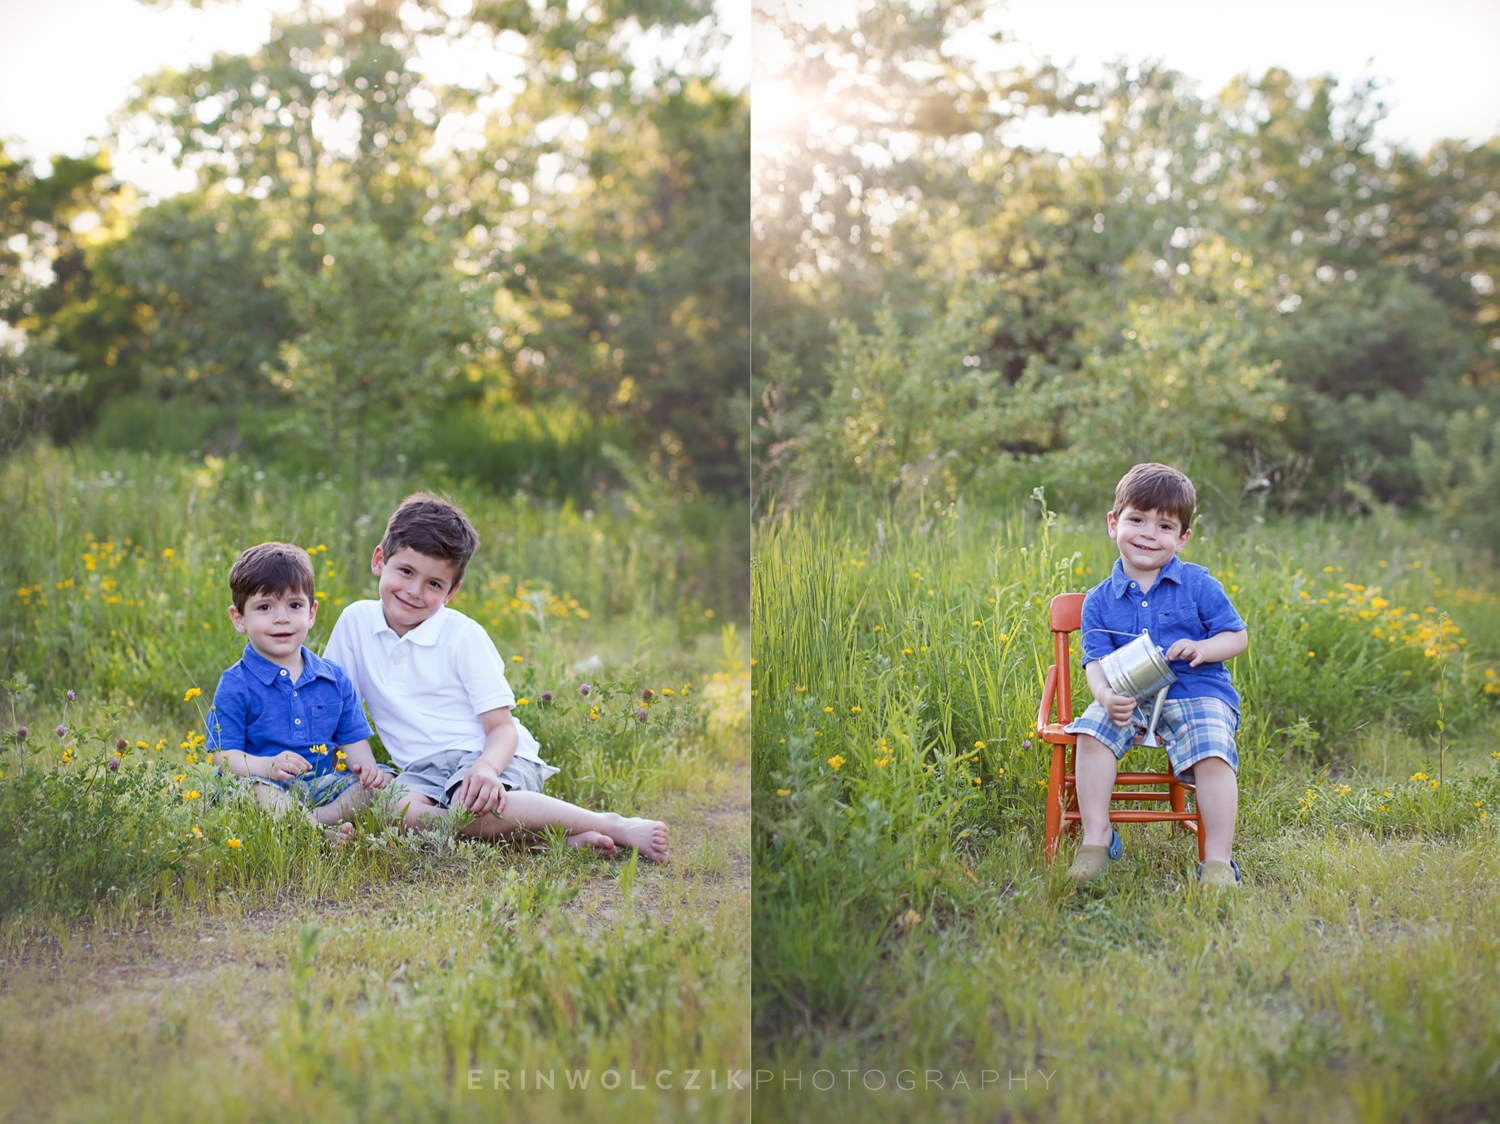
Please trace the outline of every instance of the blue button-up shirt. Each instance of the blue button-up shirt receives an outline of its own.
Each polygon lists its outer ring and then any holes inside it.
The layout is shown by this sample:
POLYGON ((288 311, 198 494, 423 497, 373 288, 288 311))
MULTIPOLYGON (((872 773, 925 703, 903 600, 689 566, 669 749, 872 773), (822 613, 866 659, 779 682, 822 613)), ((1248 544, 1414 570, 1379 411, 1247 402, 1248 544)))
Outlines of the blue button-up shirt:
MULTIPOLYGON (((1165 651, 1178 639, 1204 640, 1221 632, 1236 632, 1248 627, 1230 601, 1221 583, 1204 567, 1173 557, 1161 570, 1155 583, 1145 592, 1124 571, 1122 562, 1117 560, 1110 577, 1088 592, 1083 606, 1081 642, 1084 666, 1131 642, 1145 629, 1154 643, 1165 651)), ((1203 663, 1193 669, 1186 658, 1169 662, 1178 680, 1168 689, 1168 699, 1211 696, 1223 700, 1238 713, 1239 699, 1223 662, 1203 663)))
POLYGON ((303 671, 295 684, 287 670, 262 656, 248 643, 240 660, 221 675, 207 719, 207 748, 212 751, 233 750, 267 758, 287 749, 299 753, 313 765, 314 775, 334 771, 337 762, 336 747, 368 738, 372 732, 351 682, 341 667, 302 648, 303 671), (327 753, 310 753, 314 746, 326 746, 327 753))

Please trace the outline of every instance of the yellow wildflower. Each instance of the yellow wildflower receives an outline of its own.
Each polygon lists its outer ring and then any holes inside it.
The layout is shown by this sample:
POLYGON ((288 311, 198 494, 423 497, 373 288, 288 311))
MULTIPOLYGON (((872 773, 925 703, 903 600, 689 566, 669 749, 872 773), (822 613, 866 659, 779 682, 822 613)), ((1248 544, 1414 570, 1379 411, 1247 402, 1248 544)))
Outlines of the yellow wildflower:
POLYGON ((776 791, 778 796, 786 796, 790 795, 790 789, 777 789, 776 791))
POLYGON ((188 701, 201 695, 201 690, 195 686, 187 690, 182 701, 188 701))
POLYGON ((836 755, 828 760, 828 765, 836 771, 840 769, 846 760, 840 755, 836 755))
POLYGON ((232 838, 227 841, 227 845, 232 849, 238 849, 242 846, 241 841, 237 838, 232 838))

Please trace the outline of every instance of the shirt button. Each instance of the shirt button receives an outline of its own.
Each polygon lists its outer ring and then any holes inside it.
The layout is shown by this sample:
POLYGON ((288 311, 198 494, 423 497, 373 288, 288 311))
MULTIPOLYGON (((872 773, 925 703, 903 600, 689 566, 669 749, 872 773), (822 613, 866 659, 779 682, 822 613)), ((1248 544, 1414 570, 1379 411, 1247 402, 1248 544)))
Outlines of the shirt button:
POLYGON ((1143 606, 1141 607, 1145 607, 1149 606, 1147 601, 1142 601, 1141 605, 1143 606))
POLYGON ((282 676, 286 676, 288 673, 286 669, 281 669, 280 674, 282 676))
POLYGON ((294 719, 294 724, 300 725, 302 721, 301 719, 294 719))

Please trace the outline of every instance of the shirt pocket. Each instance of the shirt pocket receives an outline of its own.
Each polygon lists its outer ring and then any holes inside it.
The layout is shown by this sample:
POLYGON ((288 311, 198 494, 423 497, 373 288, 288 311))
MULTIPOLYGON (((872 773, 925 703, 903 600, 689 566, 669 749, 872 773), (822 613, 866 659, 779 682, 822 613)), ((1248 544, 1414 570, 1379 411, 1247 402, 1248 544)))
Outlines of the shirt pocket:
POLYGON ((1161 612, 1157 615, 1158 626, 1162 635, 1161 646, 1168 647, 1170 641, 1181 639, 1201 640, 1208 636, 1195 609, 1174 609, 1161 612))

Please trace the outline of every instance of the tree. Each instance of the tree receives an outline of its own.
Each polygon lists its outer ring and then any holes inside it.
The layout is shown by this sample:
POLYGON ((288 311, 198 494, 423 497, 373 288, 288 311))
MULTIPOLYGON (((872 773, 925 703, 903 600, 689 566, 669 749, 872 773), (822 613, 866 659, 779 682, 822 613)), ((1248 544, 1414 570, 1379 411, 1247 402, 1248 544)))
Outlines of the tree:
POLYGON ((438 247, 417 238, 390 245, 375 224, 366 222, 332 230, 325 244, 329 251, 318 271, 309 274, 288 254, 278 279, 302 332, 282 349, 285 371, 272 380, 303 408, 294 424, 303 436, 318 442, 328 453, 330 471, 354 480, 349 529, 351 542, 362 510, 365 481, 382 461, 395 433, 408 437, 426 424, 444 389, 470 354, 477 324, 471 292, 461 286, 438 247))
MULTIPOLYGON (((997 451, 1042 481, 1133 450, 1138 442, 1104 405, 1128 406, 1158 447, 1274 487, 1285 507, 1348 503, 1366 485, 1379 500, 1413 503, 1421 486, 1411 456, 1413 437, 1440 438, 1446 414, 1496 397, 1494 299, 1499 145, 1440 145, 1425 156, 1376 149, 1372 132, 1383 111, 1373 85, 1295 79, 1276 69, 1203 97, 1187 77, 1149 62, 1118 66, 1098 84, 1072 83, 1064 73, 989 72, 968 59, 957 38, 975 14, 971 5, 866 5, 848 28, 809 27, 774 16, 789 64, 771 78, 801 106, 757 135, 753 240, 757 314, 757 464, 771 485, 799 478, 786 456, 796 447, 814 470, 827 448, 814 449, 849 406, 827 389, 847 374, 851 342, 902 333, 919 346, 913 364, 943 352, 926 334, 958 300, 981 302, 969 323, 989 326, 969 343, 969 364, 932 374, 971 390, 981 375, 994 402, 993 431, 945 462, 954 467, 977 450, 997 451), (1007 143, 1007 120, 1023 111, 1082 114, 1100 130, 1097 155, 1068 158, 1007 143)), ((931 397, 946 401, 950 387, 932 385, 931 397)))

